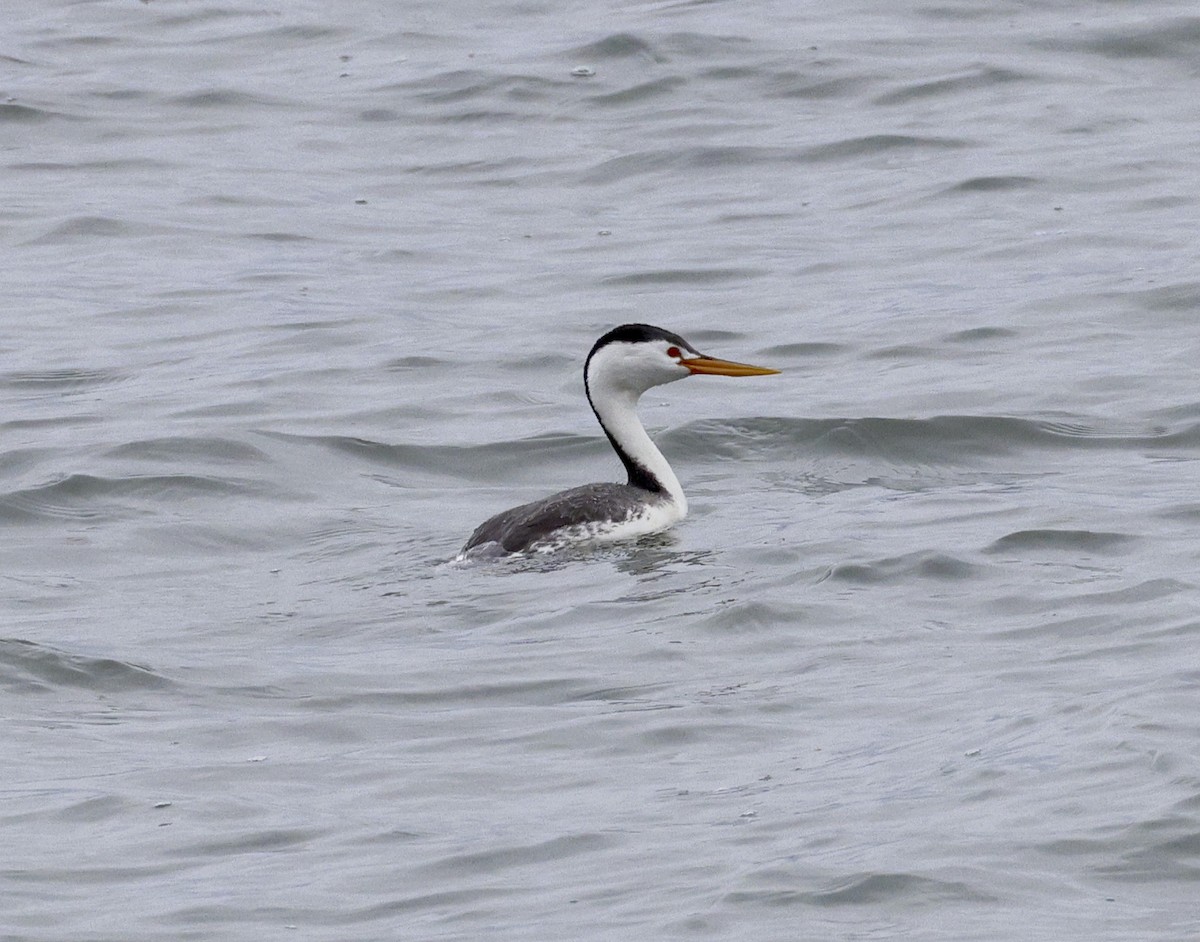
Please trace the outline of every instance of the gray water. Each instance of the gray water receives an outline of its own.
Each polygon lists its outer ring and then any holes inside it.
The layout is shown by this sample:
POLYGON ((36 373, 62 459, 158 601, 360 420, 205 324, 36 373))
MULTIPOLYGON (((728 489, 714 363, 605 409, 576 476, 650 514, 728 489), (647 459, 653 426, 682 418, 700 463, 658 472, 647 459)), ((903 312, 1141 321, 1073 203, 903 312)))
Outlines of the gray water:
POLYGON ((47 2, 9 5, 0 53, 0 391, 0 677, 5 775, 0 795, 0 936, 13 940, 304 939, 664 939, 1183 940, 1200 934, 1199 375, 1200 19, 1192 2, 460 3, 47 2), (629 319, 661 324, 712 354, 781 368, 780 377, 692 380, 648 393, 641 410, 688 490, 693 514, 669 534, 591 551, 466 567, 449 562, 476 523, 502 508, 621 471, 582 399, 581 362, 595 336, 629 319))

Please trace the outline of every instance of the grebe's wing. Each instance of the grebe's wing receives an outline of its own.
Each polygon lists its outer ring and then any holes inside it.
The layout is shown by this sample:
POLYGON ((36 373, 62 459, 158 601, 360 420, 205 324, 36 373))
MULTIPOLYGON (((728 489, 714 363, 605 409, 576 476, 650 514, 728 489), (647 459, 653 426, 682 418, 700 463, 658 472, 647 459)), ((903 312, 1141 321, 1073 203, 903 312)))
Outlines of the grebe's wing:
POLYGON ((489 544, 495 544, 500 553, 519 553, 543 543, 553 543, 557 531, 594 526, 599 530, 606 524, 624 522, 640 512, 653 496, 642 489, 625 484, 609 483, 596 483, 573 488, 502 512, 487 520, 474 531, 461 552, 465 554, 489 544))

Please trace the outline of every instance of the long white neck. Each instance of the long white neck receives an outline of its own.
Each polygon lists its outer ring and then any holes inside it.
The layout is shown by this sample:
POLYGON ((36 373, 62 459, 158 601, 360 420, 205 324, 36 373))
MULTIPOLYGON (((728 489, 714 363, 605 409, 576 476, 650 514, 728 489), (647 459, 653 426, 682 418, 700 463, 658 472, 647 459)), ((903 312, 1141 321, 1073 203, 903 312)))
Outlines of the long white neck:
POLYGON ((680 483, 667 460, 649 436, 639 418, 636 409, 641 392, 622 387, 598 377, 590 385, 588 396, 594 411, 628 472, 630 484, 655 492, 659 492, 677 506, 681 518, 687 513, 688 505, 680 483))

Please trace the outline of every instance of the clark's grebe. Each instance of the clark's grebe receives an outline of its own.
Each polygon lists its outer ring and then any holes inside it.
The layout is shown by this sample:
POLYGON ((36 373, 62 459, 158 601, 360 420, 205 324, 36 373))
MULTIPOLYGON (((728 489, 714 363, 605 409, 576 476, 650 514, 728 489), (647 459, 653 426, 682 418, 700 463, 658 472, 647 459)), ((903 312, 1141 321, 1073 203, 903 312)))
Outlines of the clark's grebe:
POLYGON ((624 539, 665 530, 687 514, 687 500, 670 465, 648 435, 635 412, 638 400, 647 389, 694 375, 750 376, 775 374, 780 371, 705 356, 678 335, 651 325, 627 324, 603 334, 590 351, 584 367, 585 393, 597 418, 628 474, 628 484, 600 483, 584 485, 499 513, 476 528, 457 558, 479 555, 496 555, 556 549, 572 543, 624 539))

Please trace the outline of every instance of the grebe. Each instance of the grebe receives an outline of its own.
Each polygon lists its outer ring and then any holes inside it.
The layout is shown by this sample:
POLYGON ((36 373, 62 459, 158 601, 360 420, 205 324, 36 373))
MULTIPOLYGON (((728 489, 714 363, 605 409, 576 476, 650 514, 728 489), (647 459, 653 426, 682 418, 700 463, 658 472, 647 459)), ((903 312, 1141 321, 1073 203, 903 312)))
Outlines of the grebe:
POLYGON ((639 420, 635 407, 641 395, 652 387, 697 375, 750 376, 776 374, 780 371, 705 356, 677 334, 646 324, 626 324, 609 331, 597 340, 586 360, 584 372, 586 398, 627 472, 629 483, 593 483, 574 488, 497 514, 475 529, 457 558, 554 550, 574 543, 625 539, 665 530, 687 515, 688 503, 676 475, 639 420))

